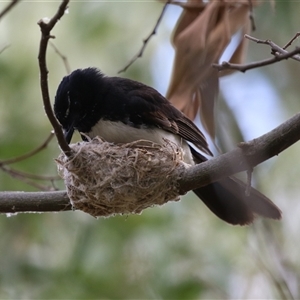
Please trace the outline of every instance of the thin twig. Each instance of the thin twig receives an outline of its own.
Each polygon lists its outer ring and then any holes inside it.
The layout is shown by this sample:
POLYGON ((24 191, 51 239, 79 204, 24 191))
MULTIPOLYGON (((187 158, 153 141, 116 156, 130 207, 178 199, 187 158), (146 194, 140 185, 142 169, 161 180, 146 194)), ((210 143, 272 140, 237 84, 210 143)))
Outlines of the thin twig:
POLYGON ((47 191, 55 189, 54 182, 56 180, 60 180, 60 176, 48 176, 31 174, 26 172, 20 171, 13 168, 7 167, 7 165, 19 162, 29 158, 35 155, 46 148, 52 139, 54 135, 53 131, 42 144, 33 150, 27 153, 20 156, 5 160, 0 161, 0 169, 4 172, 6 172, 10 176, 18 179, 24 182, 29 185, 39 189, 42 190, 47 191), (53 188, 46 186, 38 184, 31 180, 37 180, 50 181, 52 184, 53 188))
POLYGON ((68 4, 70 0, 63 0, 56 13, 50 20, 41 19, 38 23, 40 27, 41 31, 41 38, 40 42, 38 58, 40 71, 40 83, 45 112, 53 128, 57 138, 60 147, 63 152, 69 157, 71 153, 71 149, 65 139, 62 131, 61 126, 54 115, 50 101, 49 91, 48 84, 48 72, 46 60, 46 54, 47 50, 48 42, 50 38, 55 38, 51 35, 51 31, 57 22, 64 14, 68 4))
POLYGON ((300 32, 297 32, 295 35, 283 48, 284 49, 288 48, 294 41, 295 40, 300 36, 300 32))
POLYGON ((253 9, 252 0, 248 0, 249 8, 249 16, 251 24, 252 30, 253 31, 257 30, 256 29, 255 21, 253 13, 253 9))
MULTIPOLYGON (((252 247, 250 248, 255 256, 260 267, 266 274, 277 289, 277 290, 280 295, 280 299, 297 299, 300 297, 295 297, 289 285, 292 273, 291 269, 285 265, 285 251, 281 248, 281 244, 278 240, 278 235, 273 235, 274 231, 270 226, 268 222, 262 222, 259 227, 253 226, 251 230, 254 230, 254 235, 257 244, 259 248, 255 251, 252 247), (262 256, 263 252, 265 258, 262 260, 262 256), (256 255, 257 252, 260 255, 256 255)), ((297 274, 295 278, 297 281, 297 274)))
POLYGON ((282 48, 272 41, 270 40, 261 40, 246 34, 245 37, 246 38, 257 43, 258 44, 265 44, 270 46, 271 48, 271 52, 274 56, 274 57, 260 61, 246 64, 232 64, 228 62, 224 62, 221 64, 213 64, 213 67, 220 71, 229 69, 236 70, 243 72, 245 72, 248 70, 272 64, 285 59, 291 58, 297 61, 300 61, 300 56, 295 54, 300 53, 300 49, 298 48, 290 52, 286 51, 285 49, 289 44, 291 41, 295 40, 296 36, 283 48, 282 48))
MULTIPOLYGON (((286 296, 285 299, 299 299, 299 297, 294 296, 289 284, 291 279, 290 276, 292 271, 290 267, 292 266, 290 265, 288 266, 284 263, 286 262, 285 255, 285 251, 282 246, 283 246, 279 241, 277 237, 277 233, 275 236, 274 232, 267 222, 263 222, 263 226, 261 229, 262 238, 265 242, 265 244, 268 249, 267 250, 269 254, 271 251, 271 246, 273 249, 273 251, 277 260, 277 263, 276 263, 279 275, 278 277, 282 277, 280 279, 281 290, 285 291, 286 296), (282 268, 278 268, 278 265, 282 266, 280 267, 282 268)), ((296 278, 295 279, 297 280, 297 274, 298 273, 294 274, 296 278)))
POLYGON ((17 176, 20 178, 22 177, 35 180, 44 181, 54 181, 61 180, 61 177, 57 175, 52 176, 42 175, 38 175, 25 172, 12 168, 5 166, 0 166, 1 169, 6 172, 17 176))
POLYGON ((256 262, 258 266, 266 275, 270 280, 274 286, 275 286, 280 296, 280 299, 288 299, 293 300, 294 298, 291 293, 288 287, 287 291, 289 292, 289 296, 288 298, 285 291, 287 286, 285 281, 282 281, 282 279, 278 279, 276 275, 274 274, 275 272, 269 268, 267 266, 263 259, 262 259, 254 249, 251 249, 253 253, 252 254, 256 260, 256 262))
MULTIPOLYGON (((281 47, 272 41, 267 39, 268 40, 264 40, 258 39, 249 35, 245 34, 245 38, 246 38, 257 43, 258 44, 265 44, 270 46, 271 48, 271 54, 278 56, 280 54, 285 54, 289 53, 286 49, 285 51, 285 47, 281 47)), ((294 55, 296 56, 290 57, 295 60, 300 61, 300 56, 298 55, 294 55)))
POLYGON ((54 50, 62 60, 64 64, 67 74, 70 74, 71 72, 71 68, 67 57, 60 52, 58 48, 57 48, 53 42, 49 41, 49 43, 53 48, 54 50))
POLYGON ((6 49, 10 47, 10 44, 9 44, 5 46, 0 50, 0 54, 2 54, 6 49))
MULTIPOLYGON (((8 174, 12 177, 18 179, 23 182, 39 190, 46 191, 50 191, 54 189, 52 188, 38 183, 32 180, 30 177, 38 177, 38 175, 35 175, 19 171, 15 170, 15 169, 4 166, 0 166, 0 169, 4 172, 8 174)), ((53 186, 53 178, 50 179, 52 180, 50 180, 53 186)), ((32 178, 35 180, 36 180, 36 178, 32 178)), ((39 178, 43 180, 45 179, 39 178)))
POLYGON ((22 161, 33 156, 41 151, 47 147, 52 138, 53 138, 54 134, 52 131, 50 134, 44 142, 39 146, 35 149, 27 153, 17 157, 5 160, 0 161, 0 166, 5 165, 6 165, 22 161))
POLYGON ((168 5, 171 1, 172 0, 168 0, 165 4, 157 21, 152 31, 148 36, 147 38, 143 40, 143 44, 141 48, 138 53, 134 56, 124 68, 118 71, 118 75, 119 74, 126 71, 138 58, 142 57, 142 56, 147 45, 149 41, 156 33, 159 25, 162 19, 168 5))
POLYGON ((12 9, 17 3, 21 1, 22 0, 12 0, 11 3, 6 6, 0 13, 0 19, 12 9))
POLYGON ((236 70, 241 72, 245 72, 248 70, 264 66, 270 65, 277 62, 291 58, 295 55, 300 53, 300 48, 297 48, 292 51, 285 54, 277 55, 275 57, 259 61, 246 64, 234 64, 227 62, 223 62, 220 64, 213 64, 212 66, 218 70, 219 71, 231 69, 232 70, 236 70))

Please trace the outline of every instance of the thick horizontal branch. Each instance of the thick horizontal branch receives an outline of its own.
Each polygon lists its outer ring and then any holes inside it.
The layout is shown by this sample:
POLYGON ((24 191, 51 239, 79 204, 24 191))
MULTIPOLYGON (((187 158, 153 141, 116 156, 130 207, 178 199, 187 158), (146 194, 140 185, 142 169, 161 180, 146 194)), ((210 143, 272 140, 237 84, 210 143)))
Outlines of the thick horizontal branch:
POLYGON ((300 112, 293 117, 269 132, 259 137, 248 142, 244 142, 234 149, 224 154, 188 169, 184 173, 179 181, 180 191, 182 193, 192 190, 216 181, 222 178, 227 177, 239 172, 253 169, 257 165, 280 153, 295 143, 300 139, 300 112))
MULTIPOLYGON (((242 171, 249 170, 264 161, 280 153, 292 145, 300 139, 300 112, 287 121, 261 137, 257 138, 246 143, 242 143, 237 147, 231 151, 190 168, 183 173, 178 181, 180 193, 183 194, 190 190, 195 189, 242 171)), ((57 191, 55 192, 0 192, 0 213, 33 212, 45 212, 64 211, 72 209, 70 202, 65 191, 57 191)))
POLYGON ((69 210, 73 209, 68 198, 66 191, 54 191, 52 192, 0 192, 0 213, 7 213, 30 212, 56 212, 69 210))

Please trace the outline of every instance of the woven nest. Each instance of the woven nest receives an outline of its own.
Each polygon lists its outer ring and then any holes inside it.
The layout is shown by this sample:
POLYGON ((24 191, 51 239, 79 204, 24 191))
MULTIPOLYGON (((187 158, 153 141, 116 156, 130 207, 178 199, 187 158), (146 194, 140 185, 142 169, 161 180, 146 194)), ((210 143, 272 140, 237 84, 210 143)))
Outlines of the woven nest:
POLYGON ((74 208, 81 210, 95 217, 102 216, 109 216, 117 214, 133 214, 140 213, 146 208, 156 205, 162 205, 169 201, 179 201, 179 195, 176 183, 182 172, 187 166, 182 160, 183 154, 182 149, 179 149, 172 143, 167 140, 163 146, 147 141, 142 140, 127 144, 119 145, 105 142, 98 137, 88 142, 83 142, 71 145, 73 153, 68 157, 61 153, 57 160, 59 174, 63 177, 67 190, 68 195, 74 208))

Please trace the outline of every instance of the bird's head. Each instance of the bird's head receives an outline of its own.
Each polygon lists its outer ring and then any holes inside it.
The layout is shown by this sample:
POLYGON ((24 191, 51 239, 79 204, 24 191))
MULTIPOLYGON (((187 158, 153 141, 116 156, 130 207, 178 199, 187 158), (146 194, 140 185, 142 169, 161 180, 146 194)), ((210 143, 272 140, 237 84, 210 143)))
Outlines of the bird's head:
POLYGON ((81 132, 88 132, 95 123, 94 117, 97 110, 96 107, 98 103, 97 99, 99 95, 98 94, 102 79, 104 76, 97 68, 88 68, 86 69, 79 69, 74 71, 69 75, 63 78, 57 90, 54 105, 54 112, 56 117, 62 126, 67 143, 70 143, 75 129, 81 132))

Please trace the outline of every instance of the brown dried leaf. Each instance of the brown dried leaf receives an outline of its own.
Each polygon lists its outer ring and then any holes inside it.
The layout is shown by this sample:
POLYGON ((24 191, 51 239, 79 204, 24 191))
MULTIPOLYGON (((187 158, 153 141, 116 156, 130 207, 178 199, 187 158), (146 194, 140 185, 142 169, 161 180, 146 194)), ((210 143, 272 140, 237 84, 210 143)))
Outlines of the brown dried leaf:
MULTIPOLYGON (((200 0, 193 0, 186 2, 187 7, 183 12, 174 30, 172 41, 175 51, 175 57, 171 81, 169 87, 166 97, 179 109, 185 113, 189 118, 194 119, 200 109, 201 122, 213 139, 215 135, 214 120, 214 104, 218 91, 218 75, 211 66, 213 63, 217 63, 231 39, 232 35, 241 29, 243 33, 249 30, 249 1, 245 0, 232 2, 224 0, 219 1, 213 0, 205 4, 200 0)), ((230 59, 235 61, 239 61, 243 58, 243 54, 245 49, 245 42, 242 40, 230 59)), ((256 5, 257 1, 253 1, 252 5, 256 5)))
MULTIPOLYGON (((197 7, 192 8, 194 9, 184 9, 177 23, 172 35, 171 41, 174 47, 176 43, 175 42, 179 34, 195 20, 199 15, 204 10, 205 6, 201 0, 197 0, 199 1, 194 2, 193 0, 193 5, 195 5, 199 4, 199 8, 197 7)), ((192 3, 192 1, 189 0, 188 3, 192 3)))
MULTIPOLYGON (((246 54, 248 44, 248 40, 244 38, 244 35, 249 33, 249 31, 244 32, 244 30, 241 35, 242 36, 241 40, 239 44, 235 50, 231 57, 228 61, 233 64, 241 64, 244 62, 246 54)), ((225 70, 219 71, 219 72, 218 76, 220 77, 224 76, 229 75, 235 72, 235 70, 233 70, 227 69, 229 70, 225 70)), ((249 30, 250 28, 250 22, 249 24, 249 30)))
MULTIPOLYGON (((172 78, 167 95, 168 99, 177 93, 182 94, 180 93, 188 94, 189 87, 193 81, 199 82, 198 75, 199 77, 199 68, 203 69, 203 65, 205 62, 203 59, 204 53, 206 49, 206 42, 209 31, 212 26, 212 22, 215 18, 216 14, 214 8, 217 4, 215 1, 215 5, 211 5, 206 11, 206 13, 200 14, 197 19, 194 20, 194 15, 184 11, 183 18, 180 19, 173 38, 173 43, 176 50, 175 59, 172 78), (187 17, 191 18, 191 25, 187 21, 187 17), (185 28, 181 26, 183 23, 187 24, 185 28), (182 28, 181 32, 179 32, 178 28, 182 28), (197 29, 201 27, 201 31, 197 29)), ((192 99, 193 91, 190 91, 189 99, 192 99)), ((179 102, 175 101, 174 104, 178 104, 182 101, 180 99, 179 102)))

